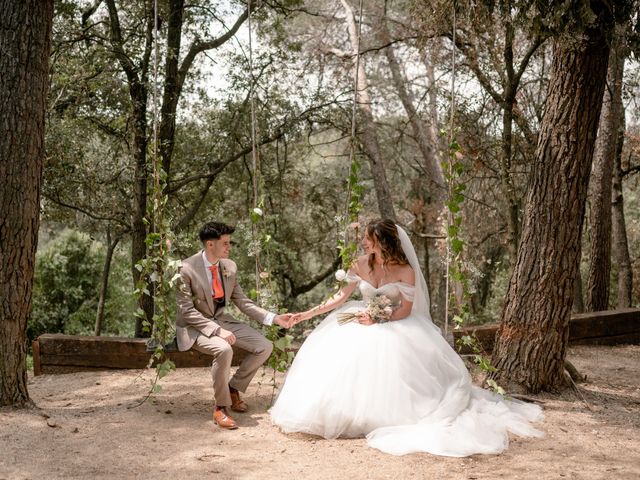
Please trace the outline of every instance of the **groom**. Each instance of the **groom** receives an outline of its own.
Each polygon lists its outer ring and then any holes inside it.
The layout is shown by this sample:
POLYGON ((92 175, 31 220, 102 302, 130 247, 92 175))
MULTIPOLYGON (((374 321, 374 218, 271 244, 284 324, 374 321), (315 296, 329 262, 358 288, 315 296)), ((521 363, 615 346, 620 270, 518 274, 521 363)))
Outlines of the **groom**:
POLYGON ((248 317, 266 325, 276 324, 289 328, 291 314, 277 315, 261 308, 247 297, 237 282, 237 265, 228 258, 231 247, 231 235, 236 229, 223 223, 209 222, 202 227, 199 234, 203 247, 201 251, 183 261, 180 272, 181 277, 176 293, 177 306, 176 333, 179 351, 184 351, 192 348, 213 357, 212 372, 215 405, 213 419, 221 428, 236 429, 237 425, 227 411, 227 407, 236 412, 246 412, 248 407, 240 397, 239 392, 244 392, 258 369, 270 356, 273 346, 266 338, 248 325, 237 320, 225 311, 225 306, 232 302, 248 317), (233 376, 229 381, 231 363, 233 354, 232 344, 249 352, 233 376))

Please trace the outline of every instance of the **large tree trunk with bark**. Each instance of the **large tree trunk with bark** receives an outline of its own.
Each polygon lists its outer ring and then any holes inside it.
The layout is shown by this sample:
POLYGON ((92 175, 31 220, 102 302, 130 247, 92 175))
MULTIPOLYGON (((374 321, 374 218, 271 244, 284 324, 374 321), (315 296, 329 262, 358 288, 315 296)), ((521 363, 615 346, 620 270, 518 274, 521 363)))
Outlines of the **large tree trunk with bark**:
POLYGON ((607 77, 607 87, 604 92, 603 102, 590 182, 590 213, 589 217, 590 235, 590 261, 586 289, 586 311, 607 311, 609 304, 609 291, 611 263, 612 193, 612 174, 619 131, 624 60, 619 47, 619 36, 615 34, 610 53, 607 77))
POLYGON ((386 174, 384 160, 378 140, 376 127, 371 106, 372 102, 368 90, 368 83, 363 61, 358 61, 358 32, 354 13, 351 7, 345 0, 341 0, 346 16, 346 20, 351 40, 351 53, 354 65, 354 76, 357 76, 357 103, 363 146, 368 156, 380 215, 386 218, 396 219, 391 193, 386 174))
POLYGON ((31 403, 28 395, 26 362, 27 352, 27 320, 31 312, 32 289, 39 223, 39 209, 42 169, 45 152, 44 143, 44 126, 48 80, 53 4, 51 0, 27 0, 20 2, 1 0, 0 5, 0 115, 0 232, 0 406, 13 405, 22 407, 31 403))
POLYGON ((620 107, 620 127, 618 131, 618 136, 612 183, 612 244, 613 254, 617 271, 617 293, 616 308, 627 308, 632 306, 632 294, 633 276, 628 242, 624 209, 624 200, 622 186, 622 153, 624 142, 624 132, 625 118, 624 109, 620 107))
POLYGON ((555 39, 554 56, 545 113, 536 150, 536 159, 529 181, 522 232, 515 268, 509 285, 492 363, 498 369, 491 377, 510 389, 523 389, 530 392, 556 388, 562 384, 575 277, 578 266, 582 225, 590 170, 605 84, 609 47, 602 29, 586 29, 583 36, 555 39))

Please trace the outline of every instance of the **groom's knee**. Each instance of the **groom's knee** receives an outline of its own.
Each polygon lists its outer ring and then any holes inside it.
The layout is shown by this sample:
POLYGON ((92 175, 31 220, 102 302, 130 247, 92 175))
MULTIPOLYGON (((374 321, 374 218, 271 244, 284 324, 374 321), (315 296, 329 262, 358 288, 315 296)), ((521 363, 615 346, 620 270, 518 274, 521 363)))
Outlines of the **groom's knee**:
POLYGON ((269 340, 265 339, 255 350, 255 355, 260 357, 263 362, 267 360, 271 354, 273 350, 273 344, 269 340))

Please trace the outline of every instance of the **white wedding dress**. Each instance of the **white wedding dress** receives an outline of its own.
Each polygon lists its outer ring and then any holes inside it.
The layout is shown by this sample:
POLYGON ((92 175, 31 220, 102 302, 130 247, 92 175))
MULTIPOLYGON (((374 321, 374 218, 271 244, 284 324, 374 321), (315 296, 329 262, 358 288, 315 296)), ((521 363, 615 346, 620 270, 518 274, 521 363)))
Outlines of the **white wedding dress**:
MULTIPOLYGON (((512 401, 473 385, 464 363, 443 337, 428 315, 428 299, 422 273, 416 273, 416 287, 403 283, 390 283, 377 288, 358 277, 351 276, 349 281, 358 281, 364 301, 351 301, 327 316, 305 341, 291 366, 281 391, 271 411, 272 422, 286 432, 304 432, 328 438, 366 436, 369 445, 384 452, 397 455, 418 452, 460 457, 479 453, 492 454, 501 452, 508 447, 508 432, 524 436, 542 436, 529 422, 542 419, 541 409, 535 405, 512 401), (381 293, 395 301, 402 295, 414 302, 411 315, 401 320, 367 326, 354 322, 339 326, 336 313, 363 310, 367 300, 381 293)), ((404 250, 415 272, 417 265, 417 258, 405 232, 399 228, 404 250)))

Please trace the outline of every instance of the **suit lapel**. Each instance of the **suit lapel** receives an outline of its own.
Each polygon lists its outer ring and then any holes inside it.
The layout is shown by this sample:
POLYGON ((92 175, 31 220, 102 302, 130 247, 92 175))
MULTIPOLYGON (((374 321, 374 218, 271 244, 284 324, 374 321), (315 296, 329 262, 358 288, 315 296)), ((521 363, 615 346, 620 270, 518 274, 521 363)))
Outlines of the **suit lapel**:
POLYGON ((206 269, 202 255, 202 250, 200 253, 196 254, 193 262, 195 271, 198 279, 204 289, 206 300, 212 314, 215 313, 215 309, 208 278, 206 269))
POLYGON ((230 296, 232 292, 231 284, 230 286, 229 281, 229 267, 226 262, 226 259, 220 259, 221 272, 223 287, 225 295, 225 305, 229 305, 230 300, 230 296))

